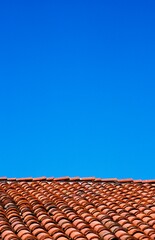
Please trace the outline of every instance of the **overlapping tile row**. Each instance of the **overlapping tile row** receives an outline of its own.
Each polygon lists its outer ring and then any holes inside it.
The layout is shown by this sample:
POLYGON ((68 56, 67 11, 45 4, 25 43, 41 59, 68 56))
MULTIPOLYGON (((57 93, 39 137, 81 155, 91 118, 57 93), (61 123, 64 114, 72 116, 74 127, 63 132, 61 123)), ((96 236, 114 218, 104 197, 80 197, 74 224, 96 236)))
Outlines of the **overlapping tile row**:
POLYGON ((101 178, 89 177, 87 177, 79 178, 81 177, 69 177, 65 176, 67 177, 42 177, 34 178, 30 177, 24 178, 14 178, 0 177, 0 182, 3 181, 11 181, 11 182, 15 181, 19 182, 20 181, 28 181, 26 182, 35 181, 49 181, 47 182, 54 181, 70 181, 68 182, 77 181, 87 181, 104 182, 110 182, 127 183, 131 182, 140 183, 155 183, 155 179, 149 180, 140 180, 142 179, 136 180, 130 178, 128 179, 106 178, 106 179, 101 178))
POLYGON ((76 178, 72 179, 65 178, 53 179, 40 178, 34 179, 8 179, 4 178, 0 180, 0 240, 51 240, 96 240, 100 239, 107 240, 132 240, 136 239, 143 240, 155 239, 155 188, 154 181, 134 181, 130 179, 121 181, 115 179, 107 180, 91 178, 80 179, 76 178))

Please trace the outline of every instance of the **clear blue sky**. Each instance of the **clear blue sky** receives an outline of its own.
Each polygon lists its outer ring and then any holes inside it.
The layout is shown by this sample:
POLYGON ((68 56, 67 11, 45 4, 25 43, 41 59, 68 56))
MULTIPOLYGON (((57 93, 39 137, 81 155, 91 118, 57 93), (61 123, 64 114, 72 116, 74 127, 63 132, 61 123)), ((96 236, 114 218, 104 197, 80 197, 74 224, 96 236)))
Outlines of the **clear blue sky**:
POLYGON ((155 1, 126 1, 122 0, 116 1, 109 0, 95 1, 47 1, 32 0, 14 1, 6 1, 0 2, 0 165, 0 176, 14 177, 61 176, 89 176, 146 179, 155 178, 155 45, 155 1))

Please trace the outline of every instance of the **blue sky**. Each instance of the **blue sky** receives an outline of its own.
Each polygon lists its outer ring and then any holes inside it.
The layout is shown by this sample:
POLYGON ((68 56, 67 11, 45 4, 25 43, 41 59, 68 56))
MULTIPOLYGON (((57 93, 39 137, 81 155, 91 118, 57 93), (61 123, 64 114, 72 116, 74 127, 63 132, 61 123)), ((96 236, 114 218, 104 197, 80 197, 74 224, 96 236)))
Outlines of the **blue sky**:
POLYGON ((110 177, 144 179, 155 178, 154 170, 155 166, 155 24, 155 1, 126 1, 122 0, 116 1, 58 1, 24 1, 5 1, 0 2, 0 130, 0 176, 14 177, 61 176, 93 176, 106 178, 110 177))

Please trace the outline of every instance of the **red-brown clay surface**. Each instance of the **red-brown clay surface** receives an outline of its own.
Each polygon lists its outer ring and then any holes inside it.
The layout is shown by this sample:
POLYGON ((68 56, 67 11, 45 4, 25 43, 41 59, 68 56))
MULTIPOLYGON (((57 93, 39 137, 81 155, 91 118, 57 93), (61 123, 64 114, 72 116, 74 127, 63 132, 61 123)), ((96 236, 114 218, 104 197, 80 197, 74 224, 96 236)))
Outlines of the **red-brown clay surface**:
POLYGON ((0 178, 0 240, 15 240, 19 239, 24 240, 65 240, 69 239, 76 240, 96 240, 100 239, 107 240, 130 240, 135 239, 144 240, 155 239, 155 181, 151 180, 147 181, 127 179, 122 180, 114 179, 84 178, 82 179, 78 177, 72 178, 67 177, 57 178, 48 178, 44 177, 38 178, 24 178, 20 179, 10 178, 3 178, 0 178))

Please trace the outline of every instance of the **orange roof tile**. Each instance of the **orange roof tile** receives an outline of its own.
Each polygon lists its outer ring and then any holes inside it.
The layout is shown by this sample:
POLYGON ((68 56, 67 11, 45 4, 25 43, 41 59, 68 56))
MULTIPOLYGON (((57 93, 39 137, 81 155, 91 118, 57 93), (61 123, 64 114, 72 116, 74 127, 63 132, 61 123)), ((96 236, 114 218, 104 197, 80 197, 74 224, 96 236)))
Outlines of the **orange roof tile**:
POLYGON ((18 178, 20 179, 2 177, 0 180, 0 240, 51 240, 97 240, 101 239, 106 240, 132 240, 136 239, 143 240, 155 239, 155 180, 140 180, 126 179, 120 180, 116 179, 82 178, 77 177, 73 178, 66 177, 60 178, 48 178, 44 177, 38 178, 18 178))

